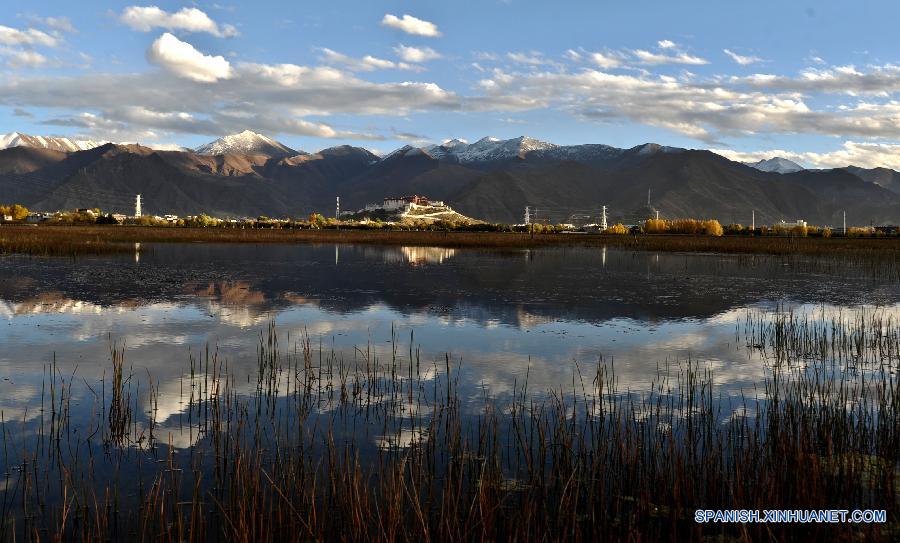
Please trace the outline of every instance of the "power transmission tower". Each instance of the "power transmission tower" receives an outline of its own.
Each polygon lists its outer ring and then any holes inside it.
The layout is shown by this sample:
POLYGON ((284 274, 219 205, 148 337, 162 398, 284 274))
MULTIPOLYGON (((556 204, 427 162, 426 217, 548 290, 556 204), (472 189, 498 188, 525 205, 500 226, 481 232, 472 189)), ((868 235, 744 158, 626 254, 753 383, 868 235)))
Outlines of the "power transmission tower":
POLYGON ((136 196, 135 203, 135 212, 134 214, 135 218, 140 218, 142 215, 142 207, 141 194, 137 194, 136 196))

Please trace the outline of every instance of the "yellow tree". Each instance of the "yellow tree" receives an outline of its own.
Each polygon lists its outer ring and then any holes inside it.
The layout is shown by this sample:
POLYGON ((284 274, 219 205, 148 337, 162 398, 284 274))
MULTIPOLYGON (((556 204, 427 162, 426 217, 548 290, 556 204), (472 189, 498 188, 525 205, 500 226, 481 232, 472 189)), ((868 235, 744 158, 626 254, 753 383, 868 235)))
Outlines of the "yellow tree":
POLYGON ((17 221, 21 221, 25 219, 30 213, 28 209, 23 206, 18 204, 14 204, 11 208, 9 214, 12 215, 13 219, 17 221))

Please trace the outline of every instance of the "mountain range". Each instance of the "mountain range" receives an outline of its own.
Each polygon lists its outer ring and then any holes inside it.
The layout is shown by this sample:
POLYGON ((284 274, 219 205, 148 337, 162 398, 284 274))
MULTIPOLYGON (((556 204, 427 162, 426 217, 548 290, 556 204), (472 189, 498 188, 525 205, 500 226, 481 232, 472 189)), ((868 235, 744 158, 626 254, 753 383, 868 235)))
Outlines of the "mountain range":
POLYGON ((428 146, 405 146, 380 158, 364 148, 342 145, 311 153, 295 150, 261 134, 245 131, 187 151, 156 150, 136 144, 116 144, 22 135, 2 136, 0 154, 0 202, 19 202, 32 209, 49 210, 91 207, 131 214, 135 194, 142 194, 145 213, 186 215, 204 212, 221 216, 304 216, 313 211, 333 216, 335 197, 340 196, 342 209, 353 210, 386 197, 418 194, 446 201, 463 215, 499 222, 521 222, 526 205, 536 219, 562 223, 588 214, 596 217, 602 204, 608 206, 611 219, 634 223, 659 211, 662 217, 717 218, 724 222, 749 222, 753 209, 759 224, 800 219, 817 224, 839 224, 842 210, 851 224, 900 223, 900 173, 889 169, 851 167, 812 171, 780 157, 747 165, 708 151, 676 148, 650 143, 626 149, 599 144, 558 145, 527 137, 502 140, 487 137, 472 143, 456 140, 428 146))

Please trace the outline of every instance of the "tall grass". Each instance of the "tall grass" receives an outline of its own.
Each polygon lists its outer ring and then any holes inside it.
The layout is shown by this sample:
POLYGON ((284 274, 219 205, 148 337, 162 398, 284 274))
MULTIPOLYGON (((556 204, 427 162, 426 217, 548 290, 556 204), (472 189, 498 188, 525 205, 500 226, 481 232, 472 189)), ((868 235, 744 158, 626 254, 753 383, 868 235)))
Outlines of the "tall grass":
POLYGON ((739 396, 724 395, 711 368, 695 360, 660 368, 653 386, 641 392, 621 387, 612 361, 600 361, 590 369, 576 365, 570 385, 545 391, 530 390, 527 377, 502 398, 473 393, 460 379, 464 369, 450 357, 424 362, 411 336, 408 351, 394 333, 390 356, 380 359, 370 344, 349 354, 315 345, 308 335, 282 337, 273 323, 260 334, 255 371, 237 375, 213 348, 190 356, 178 390, 179 413, 156 421, 159 392, 150 379, 143 396, 125 373, 124 350, 112 350, 112 398, 105 398, 105 383, 90 387, 96 400, 75 426, 70 402, 77 377, 51 368, 47 375, 52 416, 38 424, 41 440, 24 431, 6 464, 8 485, 3 495, 4 539, 209 541, 358 540, 384 541, 481 540, 843 540, 892 541, 900 535, 900 432, 897 353, 900 346, 897 323, 869 315, 803 321, 788 313, 770 320, 752 311, 736 329, 741 341, 766 353, 768 376, 758 389, 739 396), (699 525, 692 520, 697 508, 776 509, 872 508, 888 510, 888 525, 822 524, 699 525))

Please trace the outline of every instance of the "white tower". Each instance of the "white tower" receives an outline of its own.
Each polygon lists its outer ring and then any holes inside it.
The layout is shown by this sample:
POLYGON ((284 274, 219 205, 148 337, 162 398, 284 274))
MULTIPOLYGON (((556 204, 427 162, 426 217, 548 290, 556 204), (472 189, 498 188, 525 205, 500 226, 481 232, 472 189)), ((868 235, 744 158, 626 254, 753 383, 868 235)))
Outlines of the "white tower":
POLYGON ((134 214, 135 218, 140 218, 142 215, 142 207, 141 194, 137 194, 136 196, 135 203, 135 212, 134 214))
POLYGON ((605 230, 608 228, 607 219, 607 206, 603 205, 602 208, 601 222, 600 225, 601 230, 605 230))
POLYGON ((843 235, 847 235, 846 215, 846 211, 843 211, 843 235))
POLYGON ((340 218, 340 200, 339 196, 337 197, 336 198, 336 213, 335 218, 339 220, 340 218))
POLYGON ((526 205, 525 209, 524 218, 524 224, 526 225, 530 225, 531 223, 531 218, 530 207, 526 205))
POLYGON ((755 210, 752 210, 752 223, 751 230, 754 231, 755 231, 755 210))

